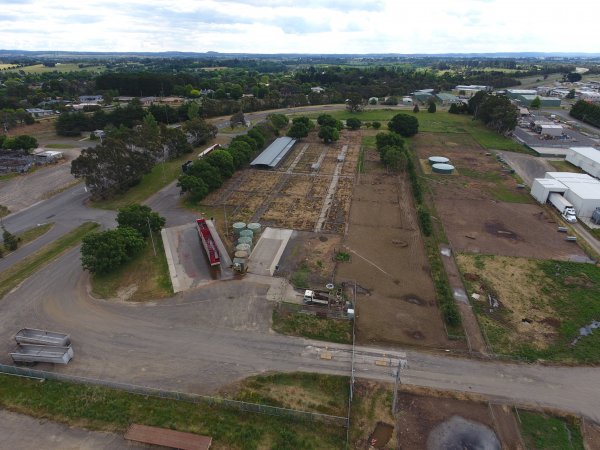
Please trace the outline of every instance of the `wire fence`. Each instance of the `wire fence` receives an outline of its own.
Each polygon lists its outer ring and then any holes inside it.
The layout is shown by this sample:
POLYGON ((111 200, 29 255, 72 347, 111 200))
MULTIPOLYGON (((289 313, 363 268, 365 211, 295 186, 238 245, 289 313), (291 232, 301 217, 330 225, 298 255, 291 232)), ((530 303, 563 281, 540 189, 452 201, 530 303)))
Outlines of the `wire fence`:
POLYGON ((45 371, 22 367, 0 364, 0 373, 30 378, 74 383, 83 385, 98 386, 124 391, 134 394, 193 403, 203 403, 213 406, 226 407, 246 412, 277 416, 286 417, 311 422, 322 422, 332 425, 343 427, 348 427, 348 418, 344 417, 312 412, 278 407, 267 405, 190 393, 179 392, 107 380, 96 379, 45 371))

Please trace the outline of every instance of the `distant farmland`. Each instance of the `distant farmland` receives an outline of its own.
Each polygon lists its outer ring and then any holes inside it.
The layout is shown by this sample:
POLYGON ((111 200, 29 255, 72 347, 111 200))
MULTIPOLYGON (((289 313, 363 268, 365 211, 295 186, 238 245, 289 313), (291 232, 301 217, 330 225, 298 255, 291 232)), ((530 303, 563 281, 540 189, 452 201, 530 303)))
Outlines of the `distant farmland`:
POLYGON ((80 68, 78 63, 58 63, 53 67, 48 67, 41 64, 34 65, 22 67, 15 67, 13 65, 3 64, 5 65, 0 65, 0 69, 5 66, 8 67, 14 67, 8 71, 18 71, 22 70, 26 73, 37 73, 60 72, 69 72, 86 70, 91 71, 103 71, 106 67, 103 65, 86 66, 80 68))

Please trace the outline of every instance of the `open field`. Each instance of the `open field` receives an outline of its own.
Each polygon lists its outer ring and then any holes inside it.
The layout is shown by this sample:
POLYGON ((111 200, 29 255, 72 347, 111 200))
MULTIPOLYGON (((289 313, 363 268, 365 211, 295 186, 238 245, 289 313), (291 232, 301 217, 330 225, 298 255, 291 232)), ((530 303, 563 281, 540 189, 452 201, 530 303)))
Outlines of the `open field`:
POLYGON ((343 247, 351 256, 350 262, 338 264, 335 282, 356 281, 358 285, 356 326, 358 343, 387 343, 449 348, 463 345, 448 340, 436 302, 436 295, 422 236, 418 225, 409 184, 406 174, 389 174, 380 164, 377 152, 367 148, 364 159, 364 170, 355 186, 349 224, 343 247))
MULTIPOLYGON (((51 381, 40 382, 11 376, 0 375, 0 405, 5 408, 41 418, 45 418, 98 430, 124 432, 130 424, 136 423, 213 436, 213 448, 218 450, 233 449, 291 448, 296 449, 342 449, 345 441, 345 428, 269 415, 246 413, 216 405, 199 404, 142 396, 109 389, 51 381)), ((340 383, 335 380, 317 384, 322 387, 331 386, 331 392, 336 393, 340 383)), ((283 387, 286 396, 282 400, 294 398, 293 393, 283 387)), ((336 404, 341 400, 336 398, 336 404)))
POLYGON ((7 69, 7 71, 16 71, 18 72, 22 71, 29 74, 36 74, 54 72, 66 72, 83 71, 83 70, 95 72, 103 71, 106 67, 102 65, 87 66, 79 68, 79 64, 75 63, 58 63, 53 67, 49 67, 39 64, 17 68, 7 69))
MULTIPOLYGON (((583 450, 584 448, 581 427, 578 419, 570 417, 563 418, 544 414, 525 411, 519 411, 519 416, 521 424, 523 439, 528 449, 537 450, 583 450)), ((596 447, 588 447, 591 449, 596 447)))
POLYGON ((592 331, 589 335, 580 337, 580 329, 591 324, 600 317, 600 268, 594 265, 550 260, 544 261, 519 258, 459 254, 457 259, 470 293, 481 294, 480 300, 472 303, 491 346, 494 352, 533 360, 538 359, 575 363, 597 363, 600 359, 600 332, 592 331), (497 301, 491 306, 488 295, 497 301))
POLYGON ((429 156, 447 156, 458 171, 456 176, 433 174, 426 176, 434 198, 436 209, 443 224, 451 246, 457 251, 476 253, 543 258, 586 260, 585 253, 574 243, 565 241, 563 234, 557 233, 556 228, 559 224, 534 202, 527 190, 517 188, 518 180, 504 168, 491 153, 485 151, 470 136, 442 133, 419 133, 412 141, 419 157, 426 164, 429 156))

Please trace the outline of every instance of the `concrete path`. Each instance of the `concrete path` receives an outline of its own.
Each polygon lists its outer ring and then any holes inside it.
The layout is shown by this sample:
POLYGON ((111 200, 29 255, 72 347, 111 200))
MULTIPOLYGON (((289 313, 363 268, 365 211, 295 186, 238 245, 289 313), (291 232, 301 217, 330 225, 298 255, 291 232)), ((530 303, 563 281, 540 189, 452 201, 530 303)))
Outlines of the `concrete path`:
POLYGON ((40 419, 0 409, 0 447, 4 449, 33 449, 56 450, 99 450, 150 449, 155 447, 132 442, 124 439, 122 435, 108 432, 91 431, 76 427, 72 427, 44 419, 40 419))
POLYGON ((287 244, 294 230, 266 227, 248 259, 248 272, 257 275, 267 275, 272 276, 274 273, 287 244))
POLYGON ((333 200, 336 190, 340 175, 344 162, 346 153, 348 149, 348 145, 343 145, 340 155, 341 157, 336 164, 333 176, 326 196, 323 203, 319 218, 315 227, 314 232, 316 233, 320 232, 325 222, 333 200))

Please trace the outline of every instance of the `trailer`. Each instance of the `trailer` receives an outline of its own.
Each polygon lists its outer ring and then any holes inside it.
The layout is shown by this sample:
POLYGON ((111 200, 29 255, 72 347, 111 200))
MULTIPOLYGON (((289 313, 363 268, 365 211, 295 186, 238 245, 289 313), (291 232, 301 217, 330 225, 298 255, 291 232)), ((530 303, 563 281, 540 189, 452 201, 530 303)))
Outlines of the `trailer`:
POLYGON ((28 328, 23 328, 15 335, 15 339, 18 344, 24 344, 47 345, 65 347, 70 346, 70 337, 68 334, 43 330, 28 328))
POLYGON ((207 223, 206 224, 206 219, 196 219, 197 228, 200 240, 208 258, 209 262, 211 266, 220 266, 221 262, 220 254, 215 240, 207 223))
POLYGON ((562 194, 553 192, 549 194, 548 200, 558 211, 565 220, 570 223, 573 223, 577 221, 575 210, 573 206, 562 194))
POLYGON ((41 362, 57 364, 67 364, 73 357, 73 351, 72 347, 43 345, 19 344, 16 352, 9 353, 15 363, 34 363, 41 362))
POLYGON ((304 296, 303 300, 305 304, 310 305, 310 304, 314 305, 318 305, 329 306, 329 296, 326 292, 315 290, 305 290, 304 296))

